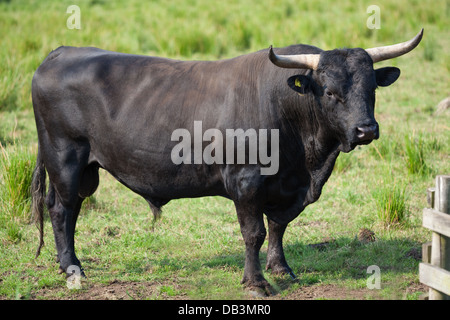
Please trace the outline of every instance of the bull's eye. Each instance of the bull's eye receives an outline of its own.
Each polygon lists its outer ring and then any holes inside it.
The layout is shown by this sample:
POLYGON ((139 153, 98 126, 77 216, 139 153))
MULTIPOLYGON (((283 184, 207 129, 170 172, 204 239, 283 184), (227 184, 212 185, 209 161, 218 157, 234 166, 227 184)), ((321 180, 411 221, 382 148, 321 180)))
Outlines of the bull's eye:
POLYGON ((334 95, 330 90, 326 90, 325 93, 327 96, 328 97, 330 98, 334 96, 334 95))

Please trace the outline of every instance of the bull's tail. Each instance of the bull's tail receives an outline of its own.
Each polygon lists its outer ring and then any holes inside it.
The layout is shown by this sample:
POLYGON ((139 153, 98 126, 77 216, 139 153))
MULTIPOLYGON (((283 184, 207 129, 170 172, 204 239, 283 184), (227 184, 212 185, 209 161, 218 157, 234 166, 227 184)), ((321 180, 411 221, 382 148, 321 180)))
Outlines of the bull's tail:
POLYGON ((31 186, 32 204, 32 215, 39 231, 39 245, 37 249, 35 257, 37 258, 40 254, 41 249, 44 245, 44 207, 46 192, 46 171, 44 163, 42 157, 42 153, 38 150, 36 165, 33 173, 31 186))

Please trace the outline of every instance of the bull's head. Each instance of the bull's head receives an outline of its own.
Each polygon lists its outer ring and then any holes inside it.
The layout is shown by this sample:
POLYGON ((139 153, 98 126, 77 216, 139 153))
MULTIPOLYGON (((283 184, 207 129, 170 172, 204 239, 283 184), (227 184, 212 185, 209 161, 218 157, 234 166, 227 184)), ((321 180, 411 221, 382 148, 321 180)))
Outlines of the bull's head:
POLYGON ((373 63, 394 58, 407 53, 416 47, 421 40, 423 33, 423 28, 414 38, 406 42, 393 45, 368 49, 337 49, 329 51, 324 51, 319 54, 276 55, 270 46, 269 58, 276 66, 284 68, 297 68, 315 70, 305 75, 296 75, 288 79, 288 85, 294 90, 302 94, 313 94, 323 109, 330 127, 341 143, 341 151, 348 152, 360 144, 367 144, 379 137, 379 128, 374 116, 375 96, 375 89, 379 86, 389 86, 397 80, 401 71, 395 67, 387 67, 374 70, 373 63))

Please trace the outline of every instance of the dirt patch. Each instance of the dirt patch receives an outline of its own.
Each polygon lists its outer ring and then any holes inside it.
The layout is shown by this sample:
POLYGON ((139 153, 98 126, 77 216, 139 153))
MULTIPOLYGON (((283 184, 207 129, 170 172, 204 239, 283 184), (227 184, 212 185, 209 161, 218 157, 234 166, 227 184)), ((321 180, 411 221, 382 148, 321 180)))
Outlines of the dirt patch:
MULTIPOLYGON (((82 284, 82 289, 76 290, 69 290, 66 286, 55 288, 43 288, 33 293, 26 299, 73 300, 154 300, 186 300, 191 298, 185 293, 186 288, 179 284, 177 280, 173 280, 164 282, 138 282, 114 280, 108 283, 90 283, 85 279, 82 284)), ((386 293, 382 294, 382 290, 364 288, 354 289, 334 284, 319 284, 303 286, 289 293, 276 294, 265 298, 257 297, 249 292, 244 297, 244 299, 285 300, 319 300, 323 299, 334 300, 378 300, 405 299, 407 295, 413 294, 417 292, 428 292, 428 287, 420 283, 414 282, 410 282, 406 288, 395 290, 399 296, 386 296, 386 293)), ((286 281, 286 286, 281 282, 277 283, 282 290, 288 289, 290 281, 286 281)))
POLYGON ((68 295, 68 288, 44 288, 32 295, 31 299, 49 299, 56 300, 60 299, 67 300, 131 300, 154 299, 187 299, 187 296, 173 293, 179 290, 178 285, 174 283, 167 284, 147 282, 139 282, 119 281, 115 280, 107 284, 83 284, 83 289, 77 290, 70 290, 68 295), (166 289, 170 287, 170 291, 166 289))
POLYGON ((305 286, 283 297, 277 296, 272 297, 269 299, 296 300, 320 300, 322 299, 333 300, 398 300, 405 299, 407 294, 412 294, 416 292, 427 292, 428 287, 420 283, 411 283, 403 293, 403 296, 390 296, 382 295, 382 291, 375 289, 372 290, 367 288, 359 289, 351 289, 331 284, 323 285, 305 286))
MULTIPOLYGON (((161 299, 165 300, 170 299, 178 300, 185 299, 190 299, 184 295, 170 295, 161 288, 169 287, 158 283, 151 283, 114 281, 108 284, 95 284, 87 286, 80 290, 71 290, 68 295, 68 288, 44 288, 32 295, 31 299, 72 300, 130 300, 153 299, 161 299)), ((274 300, 305 300, 328 299, 335 299, 339 300, 346 299, 354 299, 358 300, 367 299, 369 296, 373 298, 374 294, 372 290, 364 289, 351 290, 347 288, 340 287, 333 285, 319 285, 317 286, 306 286, 301 288, 296 291, 285 296, 277 294, 265 299, 274 300)), ((249 294, 247 298, 251 299, 255 297, 249 294)))
POLYGON ((307 286, 303 287, 292 293, 282 298, 288 300, 318 300, 322 299, 339 300, 365 300, 369 298, 372 299, 380 299, 379 295, 374 290, 364 289, 350 289, 333 285, 318 285, 314 286, 307 286))

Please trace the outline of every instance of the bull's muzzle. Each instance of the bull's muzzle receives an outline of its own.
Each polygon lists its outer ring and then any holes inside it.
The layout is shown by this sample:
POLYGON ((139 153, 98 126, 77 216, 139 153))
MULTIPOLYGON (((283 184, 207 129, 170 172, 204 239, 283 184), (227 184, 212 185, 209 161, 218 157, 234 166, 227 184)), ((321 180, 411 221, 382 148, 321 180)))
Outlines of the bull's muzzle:
POLYGON ((360 126, 356 128, 357 134, 356 132, 358 140, 361 142, 371 141, 375 139, 378 139, 379 135, 379 131, 378 126, 377 124, 374 124, 370 125, 360 126))

